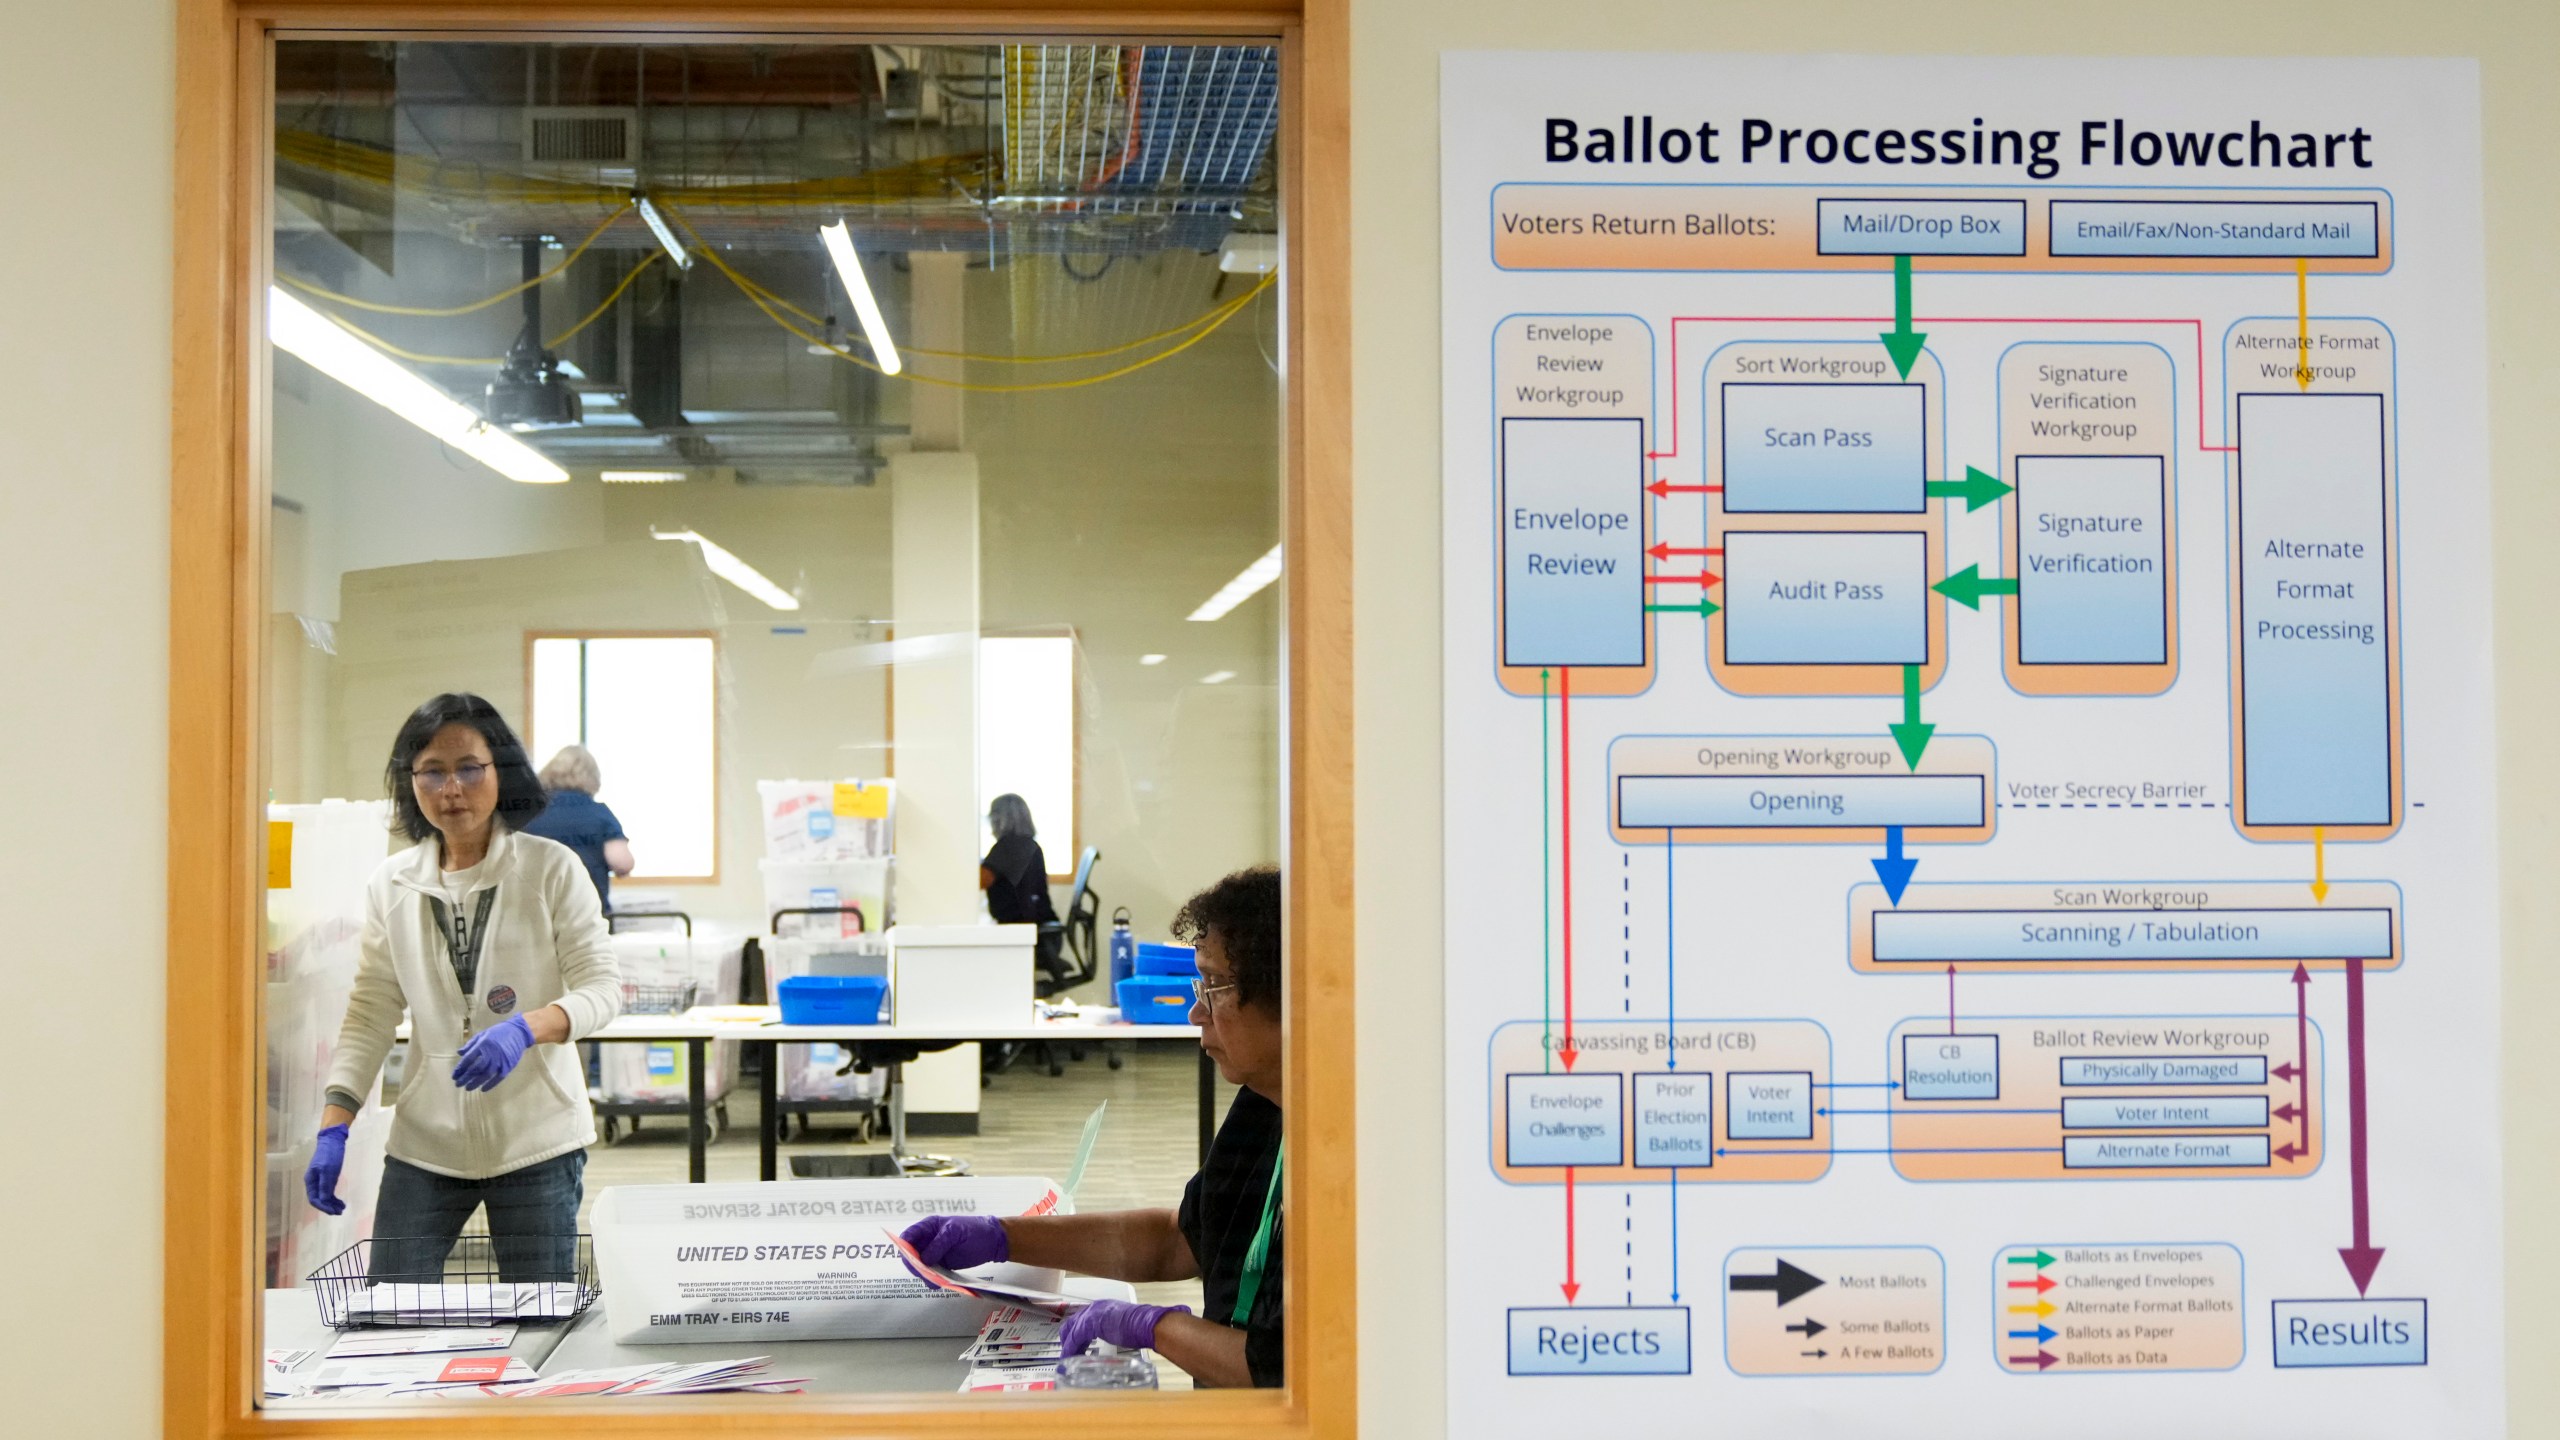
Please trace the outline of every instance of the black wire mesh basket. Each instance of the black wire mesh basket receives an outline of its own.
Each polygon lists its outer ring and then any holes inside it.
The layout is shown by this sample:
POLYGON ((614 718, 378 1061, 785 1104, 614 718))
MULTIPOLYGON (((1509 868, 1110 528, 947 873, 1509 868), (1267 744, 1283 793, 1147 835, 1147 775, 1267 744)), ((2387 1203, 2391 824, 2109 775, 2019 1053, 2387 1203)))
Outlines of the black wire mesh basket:
POLYGON ((376 1326, 433 1328, 566 1321, 587 1309, 600 1294, 591 1235, 465 1236, 453 1240, 380 1237, 359 1240, 306 1277, 314 1290, 322 1322, 333 1329, 376 1326))
POLYGON ((677 984, 647 984, 623 983, 624 1013, 634 1015, 666 1015, 682 1013, 695 1005, 699 989, 698 982, 689 981, 677 984))

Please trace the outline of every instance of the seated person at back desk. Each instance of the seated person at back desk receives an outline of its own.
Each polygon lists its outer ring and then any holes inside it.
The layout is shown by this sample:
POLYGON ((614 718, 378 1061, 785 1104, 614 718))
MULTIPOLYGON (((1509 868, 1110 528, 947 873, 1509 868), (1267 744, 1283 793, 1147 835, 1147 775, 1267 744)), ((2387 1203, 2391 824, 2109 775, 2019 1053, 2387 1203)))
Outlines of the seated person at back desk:
POLYGON ((903 1236, 929 1264, 957 1270, 1008 1261, 1142 1283, 1202 1278, 1206 1314, 1129 1302, 1100 1300, 1073 1312, 1064 1330, 1064 1352, 1076 1355, 1097 1341, 1158 1351, 1206 1386, 1278 1386, 1283 1382, 1282 1167, 1281 885, 1277 869, 1259 868, 1233 874, 1187 901, 1174 924, 1175 935, 1197 944, 1200 973, 1190 1020, 1201 1028, 1201 1046, 1229 1081, 1242 1086, 1200 1170, 1188 1183, 1179 1208, 1040 1217, 931 1216, 908 1227, 903 1236))
MULTIPOLYGON (((1025 923, 1048 926, 1058 919, 1048 887, 1048 869, 1029 806, 1018 794, 1004 793, 990 801, 987 820, 995 841, 981 863, 979 880, 990 918, 998 924, 1025 923)), ((1051 980, 1063 978, 1062 938, 1054 932, 1044 932, 1036 943, 1035 960, 1051 980)))

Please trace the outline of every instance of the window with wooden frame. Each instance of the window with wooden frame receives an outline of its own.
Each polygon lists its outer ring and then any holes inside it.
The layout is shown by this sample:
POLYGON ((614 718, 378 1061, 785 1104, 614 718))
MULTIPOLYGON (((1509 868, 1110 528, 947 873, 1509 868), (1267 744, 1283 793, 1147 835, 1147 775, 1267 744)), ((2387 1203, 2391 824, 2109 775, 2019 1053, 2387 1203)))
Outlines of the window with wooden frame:
MULTIPOLYGON (((427 1432, 454 1423, 446 1401, 381 1409, 346 1391, 268 1407, 259 1363, 272 1321, 334 1257, 275 1248, 314 1157, 307 1095, 285 1095, 269 1062, 278 1033, 312 1025, 314 948, 271 945, 280 889, 307 901, 358 870, 385 816, 328 806, 419 785, 429 851, 453 839, 442 800, 480 783, 478 753, 407 755, 392 737, 432 693, 480 695, 538 734, 536 679, 485 637, 709 621, 727 667, 805 686, 832 720, 792 727, 742 707, 717 781, 894 779, 903 835, 933 824, 939 754, 971 739, 898 721, 937 673, 974 674, 977 635, 1011 624, 975 519, 846 497, 861 489, 950 494, 949 453, 979 455, 978 495, 1004 499, 1003 445, 1075 450, 1078 424, 1124 442, 1118 472, 1142 472, 1148 428, 1044 406, 1075 382, 1140 394, 1239 334, 1278 384, 1224 412, 1240 432, 1266 426, 1271 490, 1260 519, 1196 485, 1130 498, 1133 513, 1286 553, 1280 605, 1226 642, 1272 703, 1269 835, 1176 846, 1195 867, 1264 855, 1285 872, 1282 1051, 1287 1099, 1285 1384, 1280 1390, 1086 1401, 928 1393, 866 1357, 805 1394, 562 1400, 470 1412, 473 1428, 687 1434, 712 1414, 764 1434, 1351 1434, 1353 1417, 1350 1023, 1346 101, 1341 8, 1057 11, 1029 35, 1016 9, 755 14, 748 34, 710 5, 427 13, 390 5, 256 6, 196 0, 182 8, 172 695, 171 998, 169 1151, 166 1414, 170 1434, 427 1432), (933 308, 1027 253, 1044 262, 1007 321, 1109 343, 990 345, 982 325, 933 308), (959 380, 984 413, 891 396, 877 378, 903 325, 914 375, 959 380), (1261 226, 1281 237, 1278 267, 1218 266, 1214 232, 1261 226), (760 380, 711 347, 756 327, 789 336, 736 350, 768 368, 760 380), (1099 303, 1195 283, 1195 306, 1099 303), (932 124, 980 130, 976 147, 915 142, 932 124), (955 209, 975 217, 967 246, 936 232, 955 209), (779 126, 791 107, 864 124, 779 126), (907 563, 864 566, 871 542, 907 563)), ((1228 561, 1197 546, 1158 579, 1186 607, 1228 561)), ((1023 522, 1057 538, 1056 475, 1019 491, 1023 522)), ((1232 712, 1199 705, 1204 767, 1235 749, 1232 712)), ((1076 557, 1104 584, 1125 589, 1152 552, 1076 557)), ((1110 663, 1162 652, 1133 628, 1110 663)), ((464 1247, 446 1254, 439 1281, 472 1278, 464 1247)), ((1153 879, 1169 900, 1199 883, 1179 869, 1153 879)), ((381 1303, 380 1267, 345 1273, 381 1303)))

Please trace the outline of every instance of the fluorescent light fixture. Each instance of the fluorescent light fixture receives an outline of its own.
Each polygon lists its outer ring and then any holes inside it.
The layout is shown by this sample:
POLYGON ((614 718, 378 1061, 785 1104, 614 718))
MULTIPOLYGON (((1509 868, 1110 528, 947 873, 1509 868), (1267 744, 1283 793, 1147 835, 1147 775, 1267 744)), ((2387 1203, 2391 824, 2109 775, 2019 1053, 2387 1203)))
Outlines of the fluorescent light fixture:
POLYGON ((268 331, 271 342, 428 433, 439 441, 480 461, 508 478, 525 483, 562 483, 570 479, 568 472, 505 431, 488 425, 481 415, 278 286, 269 287, 268 331))
POLYGON ((674 263, 681 270, 690 268, 691 258, 653 201, 647 197, 634 195, 634 203, 646 225, 674 263))
POLYGON ((854 250, 844 221, 838 220, 820 228, 819 234, 854 305, 859 322, 881 369, 891 375, 899 374, 904 367, 889 334, 887 324, 854 250))
POLYGON ((606 483, 658 483, 679 482, 687 479, 687 473, 681 470, 607 469, 600 472, 600 479, 606 483))
POLYGON ((1272 584, 1280 576, 1282 565, 1282 548, 1276 544, 1271 550, 1253 562, 1186 618, 1195 622, 1212 622, 1220 619, 1253 595, 1272 584))
POLYGON ((1162 664, 1168 657, 1164 654, 1158 653, 1151 653, 1140 656, 1138 663, 1142 666, 1154 666, 1162 664))
POLYGON ((1221 684, 1236 678, 1237 671, 1221 669, 1203 677, 1200 683, 1207 685, 1221 684))
POLYGON ((800 601, 733 553, 694 531, 658 531, 653 528, 651 534, 658 539, 693 543, 698 547, 708 568, 715 575, 776 610, 795 611, 800 608, 800 601))

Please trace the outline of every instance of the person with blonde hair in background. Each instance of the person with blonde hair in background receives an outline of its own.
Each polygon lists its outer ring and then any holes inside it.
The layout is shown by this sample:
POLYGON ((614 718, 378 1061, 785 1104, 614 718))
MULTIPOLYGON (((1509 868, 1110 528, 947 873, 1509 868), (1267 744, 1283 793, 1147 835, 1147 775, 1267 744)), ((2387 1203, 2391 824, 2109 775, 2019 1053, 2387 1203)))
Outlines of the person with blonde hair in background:
POLYGON ((595 798, 601 787, 600 769, 591 751, 574 744, 558 749, 538 774, 549 801, 543 811, 525 824, 523 832, 562 843, 580 858, 595 886, 601 907, 611 911, 610 882, 612 876, 629 876, 636 866, 624 829, 612 810, 595 798))

